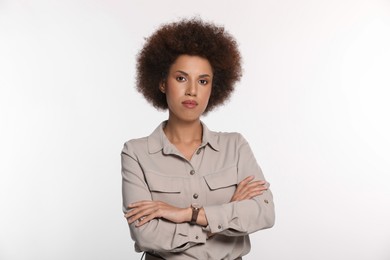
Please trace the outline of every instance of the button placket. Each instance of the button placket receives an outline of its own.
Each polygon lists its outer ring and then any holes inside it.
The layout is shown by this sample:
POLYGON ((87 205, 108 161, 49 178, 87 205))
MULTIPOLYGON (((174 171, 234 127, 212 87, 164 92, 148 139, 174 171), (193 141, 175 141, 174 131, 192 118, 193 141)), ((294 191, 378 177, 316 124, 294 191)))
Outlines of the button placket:
POLYGON ((201 154, 201 148, 198 148, 188 165, 190 166, 190 167, 187 174, 189 174, 190 187, 191 197, 192 203, 201 203, 202 201, 200 195, 201 188, 200 183, 200 178, 198 170, 200 167, 202 157, 197 156, 195 155, 201 154))

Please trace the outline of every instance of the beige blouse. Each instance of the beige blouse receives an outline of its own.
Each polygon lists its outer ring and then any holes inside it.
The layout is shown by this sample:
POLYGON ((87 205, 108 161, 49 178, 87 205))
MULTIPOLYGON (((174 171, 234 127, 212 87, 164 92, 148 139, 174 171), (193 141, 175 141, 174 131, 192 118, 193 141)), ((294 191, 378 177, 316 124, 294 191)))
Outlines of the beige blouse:
POLYGON ((150 136, 126 142, 122 151, 122 179, 123 211, 128 212, 127 205, 140 200, 159 200, 178 207, 185 208, 194 203, 203 205, 208 223, 208 227, 203 227, 186 223, 177 224, 163 219, 155 219, 140 227, 135 227, 135 223, 129 225, 131 236, 135 243, 136 252, 147 251, 169 260, 202 259, 236 259, 247 254, 250 250, 249 234, 258 230, 273 227, 275 216, 272 194, 269 189, 261 195, 249 200, 230 202, 238 183, 248 176, 254 175, 256 180, 265 180, 262 172, 246 140, 238 133, 224 133, 210 131, 202 122, 203 128, 202 143, 189 161, 170 143, 163 131, 164 121, 156 129, 150 136), (207 238, 209 232, 216 234, 207 238))

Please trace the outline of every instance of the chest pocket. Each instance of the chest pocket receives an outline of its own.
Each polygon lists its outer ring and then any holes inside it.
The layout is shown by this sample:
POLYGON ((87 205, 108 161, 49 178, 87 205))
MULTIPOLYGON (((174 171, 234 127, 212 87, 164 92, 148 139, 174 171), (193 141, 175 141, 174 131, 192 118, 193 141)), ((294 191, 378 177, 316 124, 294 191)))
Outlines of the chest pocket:
POLYGON ((161 175, 153 172, 145 172, 145 175, 149 189, 151 193, 152 199, 158 201, 156 200, 162 201, 177 207, 182 207, 181 203, 182 199, 181 200, 182 192, 183 182, 182 178, 161 175))
POLYGON ((229 167, 208 175, 205 175, 204 178, 207 184, 209 190, 207 193, 207 204, 209 205, 225 203, 229 203, 236 189, 238 180, 237 173, 237 169, 234 165, 234 167, 229 167))

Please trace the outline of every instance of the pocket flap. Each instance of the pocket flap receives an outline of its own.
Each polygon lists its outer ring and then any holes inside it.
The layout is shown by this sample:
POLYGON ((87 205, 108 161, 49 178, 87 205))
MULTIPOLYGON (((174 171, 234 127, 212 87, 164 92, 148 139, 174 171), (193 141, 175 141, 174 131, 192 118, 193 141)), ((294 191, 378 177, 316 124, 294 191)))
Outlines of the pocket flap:
POLYGON ((229 167, 214 173, 204 176, 205 180, 207 184, 211 190, 214 190, 231 186, 236 185, 237 185, 237 168, 235 167, 229 167))
POLYGON ((183 185, 182 179, 177 177, 166 176, 150 172, 146 172, 148 173, 145 173, 146 178, 150 191, 162 192, 171 193, 179 193, 181 192, 181 188, 183 185))

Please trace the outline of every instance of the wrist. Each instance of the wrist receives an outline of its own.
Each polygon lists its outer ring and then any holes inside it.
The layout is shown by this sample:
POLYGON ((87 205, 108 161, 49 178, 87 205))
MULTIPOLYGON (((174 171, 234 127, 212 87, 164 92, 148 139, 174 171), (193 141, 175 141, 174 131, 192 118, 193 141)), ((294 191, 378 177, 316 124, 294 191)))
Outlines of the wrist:
POLYGON ((191 206, 191 212, 192 210, 191 219, 189 223, 193 225, 196 225, 197 223, 198 217, 200 212, 202 208, 199 204, 195 203, 194 202, 191 206))
POLYGON ((184 221, 182 222, 188 222, 188 224, 191 220, 192 216, 192 208, 191 206, 189 207, 184 209, 184 221))

